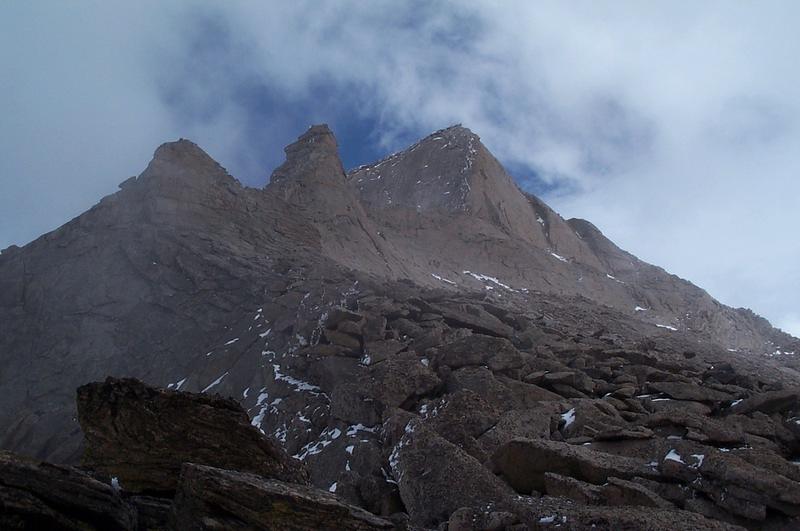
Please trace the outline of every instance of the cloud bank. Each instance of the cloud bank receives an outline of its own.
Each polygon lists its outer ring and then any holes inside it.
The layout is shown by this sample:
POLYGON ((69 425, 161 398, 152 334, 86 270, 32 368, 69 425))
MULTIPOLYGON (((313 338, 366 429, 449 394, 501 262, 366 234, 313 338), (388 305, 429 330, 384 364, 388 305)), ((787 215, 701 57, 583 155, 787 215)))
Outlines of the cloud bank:
POLYGON ((796 203, 800 193, 800 101, 795 54, 800 42, 795 26, 800 7, 790 2, 733 3, 549 2, 462 3, 314 2, 155 3, 7 3, 0 7, 0 64, 5 72, 0 89, 0 245, 21 244, 77 215, 129 176, 141 171, 157 143, 183 136, 197 141, 244 183, 261 186, 282 157, 282 148, 311 122, 328 121, 337 132, 346 162, 353 165, 403 147, 428 132, 460 121, 475 131, 526 189, 539 194, 566 217, 588 218, 622 247, 700 285, 727 305, 751 307, 788 331, 800 336, 800 249, 796 203))

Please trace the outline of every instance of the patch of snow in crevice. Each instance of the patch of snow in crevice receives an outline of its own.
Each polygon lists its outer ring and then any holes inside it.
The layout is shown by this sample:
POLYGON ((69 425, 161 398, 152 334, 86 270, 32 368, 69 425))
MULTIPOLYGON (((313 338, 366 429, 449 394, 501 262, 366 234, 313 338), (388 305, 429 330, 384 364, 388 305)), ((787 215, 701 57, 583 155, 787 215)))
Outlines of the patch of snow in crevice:
POLYGON ((692 456, 694 458, 696 462, 692 465, 691 464, 691 468, 699 469, 702 465, 706 456, 703 454, 691 454, 691 458, 692 456))
POLYGON ((271 332, 271 327, 269 330, 268 328, 265 332, 258 334, 260 338, 264 338, 268 336, 271 332))
POLYGON ((342 433, 340 429, 336 428, 326 428, 320 435, 318 440, 307 443, 297 454, 293 455, 294 458, 300 460, 305 460, 310 455, 315 455, 320 453, 335 440, 339 438, 342 433))
POLYGON ((395 480, 400 481, 402 478, 402 471, 400 467, 400 453, 403 447, 410 444, 409 438, 413 434, 414 430, 413 421, 409 421, 404 428, 404 434, 394 447, 389 457, 389 465, 395 480))
POLYGON ((379 426, 375 426, 369 427, 359 423, 357 424, 351 425, 347 428, 346 435, 350 437, 355 436, 361 431, 375 434, 379 430, 379 426))
MULTIPOLYGON (((514 289, 508 285, 503 283, 496 278, 490 276, 472 272, 468 270, 464 270, 463 274, 469 275, 478 280, 484 282, 490 282, 509 291, 514 292, 518 291, 514 289)), ((488 286, 487 289, 491 289, 488 286)))
POLYGON ((655 326, 660 328, 667 329, 671 331, 676 331, 679 330, 675 327, 668 325, 659 324, 655 324, 655 326))
POLYGON ((168 384, 167 389, 169 389, 180 390, 180 389, 187 380, 187 378, 184 378, 175 383, 168 384))
POLYGON ((456 282, 450 280, 433 273, 430 273, 432 277, 438 280, 452 285, 456 285, 456 282))
POLYGON ((686 464, 685 463, 681 457, 676 451, 675 449, 670 449, 670 451, 668 452, 664 458, 665 462, 667 460, 671 460, 682 464, 686 464))
POLYGON ((285 374, 281 373, 281 368, 279 364, 273 364, 274 374, 275 374, 274 379, 277 381, 283 381, 295 388, 296 391, 306 391, 317 395, 321 390, 319 387, 285 374))
POLYGON ((550 251, 549 254, 554 257, 560 261, 565 262, 563 263, 568 263, 569 261, 568 259, 554 252, 550 251))
POLYGON ((563 419, 565 423, 564 427, 565 429, 569 427, 575 420, 575 408, 573 408, 561 415, 562 421, 563 419))
POLYGON ((643 311, 647 311, 647 308, 645 308, 640 306, 636 306, 634 309, 634 311, 638 312, 643 311))
POLYGON ((239 341, 239 339, 241 338, 237 337, 233 339, 228 341, 224 344, 226 346, 231 345, 239 341))
POLYGON ((204 393, 208 391, 217 385, 222 381, 224 377, 228 375, 229 371, 227 371, 219 377, 200 392, 204 393))
POLYGON ((329 492, 334 493, 336 492, 338 482, 334 482, 328 489, 329 492))

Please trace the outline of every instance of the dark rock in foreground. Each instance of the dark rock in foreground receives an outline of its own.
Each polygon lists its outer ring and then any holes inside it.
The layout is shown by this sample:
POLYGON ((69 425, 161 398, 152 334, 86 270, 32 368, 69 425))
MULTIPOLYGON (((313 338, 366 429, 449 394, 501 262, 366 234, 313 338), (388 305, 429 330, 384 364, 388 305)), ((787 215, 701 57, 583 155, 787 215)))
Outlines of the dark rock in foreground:
POLYGON ((252 474, 190 464, 185 464, 182 469, 179 486, 173 505, 173 519, 176 529, 209 530, 254 529, 282 531, 331 530, 346 529, 356 531, 391 529, 393 524, 362 509, 342 503, 334 495, 312 488, 265 478, 252 474))
POLYGON ((216 396, 160 390, 149 387, 136 380, 108 378, 105 382, 88 384, 78 388, 78 415, 85 435, 86 447, 82 463, 87 468, 117 479, 127 492, 159 493, 175 491, 182 464, 189 462, 254 473, 273 478, 302 483, 308 480, 302 464, 288 457, 280 447, 252 426, 246 413, 237 402, 216 396))
POLYGON ((42 463, 6 452, 0 452, 0 529, 18 529, 43 530, 58 529, 105 530, 109 529, 132 530, 136 528, 136 511, 125 502, 111 485, 104 483, 73 467, 42 463))

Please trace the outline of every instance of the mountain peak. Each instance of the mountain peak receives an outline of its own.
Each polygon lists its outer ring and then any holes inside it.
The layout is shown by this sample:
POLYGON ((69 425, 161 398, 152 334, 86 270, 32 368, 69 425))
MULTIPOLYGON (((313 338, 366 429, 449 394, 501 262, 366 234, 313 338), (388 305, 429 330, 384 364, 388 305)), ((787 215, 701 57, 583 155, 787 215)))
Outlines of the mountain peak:
POLYGON ((405 207, 419 211, 436 210, 461 211, 469 210, 470 181, 473 173, 473 164, 479 152, 485 151, 478 136, 459 124, 435 132, 404 150, 393 154, 377 163, 356 168, 349 173, 348 180, 359 192, 363 201, 378 208, 405 207))
POLYGON ((335 136, 326 123, 313 125, 294 142, 285 148, 286 160, 283 164, 274 170, 270 179, 270 183, 280 184, 288 180, 317 180, 321 179, 328 180, 332 179, 338 182, 344 182, 344 169, 338 154, 338 146, 335 136))
POLYGON ((199 189, 218 184, 226 183, 230 184, 236 182, 225 169, 195 143, 189 140, 181 138, 179 140, 162 144, 155 151, 152 159, 145 170, 135 179, 126 181, 120 186, 126 188, 131 185, 145 186, 151 189, 164 189, 176 187, 184 189, 199 189))

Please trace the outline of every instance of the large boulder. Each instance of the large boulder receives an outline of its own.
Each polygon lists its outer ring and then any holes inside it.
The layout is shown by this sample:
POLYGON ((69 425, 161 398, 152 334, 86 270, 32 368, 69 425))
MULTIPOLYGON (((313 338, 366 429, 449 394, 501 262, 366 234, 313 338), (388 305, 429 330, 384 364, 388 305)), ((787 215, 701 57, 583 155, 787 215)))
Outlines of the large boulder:
POLYGON ((43 463, 9 453, 0 451, 0 529, 22 529, 129 530, 136 529, 136 511, 124 501, 112 485, 98 480, 86 473, 72 467, 43 463))
POLYGON ((412 523, 421 526, 430 527, 445 521, 456 509, 494 503, 502 503, 513 496, 513 491, 480 462, 463 450, 422 425, 418 419, 407 422, 402 436, 394 447, 389 459, 390 467, 399 487, 401 497, 412 523))
POLYGON ((267 477, 302 483, 307 481, 307 474, 299 462, 288 457, 276 442, 268 438, 252 425, 245 411, 235 401, 215 396, 155 389, 133 379, 108 378, 105 382, 91 383, 78 388, 78 416, 85 435, 83 466, 111 477, 116 477, 126 491, 140 493, 169 493, 175 490, 182 464, 189 462, 254 473, 267 477))
MULTIPOLYGON (((800 516, 800 483, 780 474, 755 466, 736 456, 709 448, 703 453, 691 453, 682 449, 683 445, 677 445, 668 451, 660 461, 659 466, 662 474, 667 478, 684 482, 696 491, 702 492, 723 509, 733 514, 756 521, 765 520, 768 508, 792 517, 800 516)), ((790 463, 785 462, 787 467, 794 466, 790 463)))
POLYGON ((727 412, 733 414, 748 414, 757 411, 769 414, 777 412, 788 411, 800 405, 800 389, 797 388, 761 393, 745 399, 735 401, 727 412))
POLYGON ((609 477, 628 479, 639 476, 649 478, 658 477, 657 472, 640 460, 590 450, 585 447, 544 439, 531 439, 517 438, 500 447, 493 457, 493 461, 497 469, 518 493, 529 494, 534 491, 542 492, 546 485, 545 474, 549 472, 571 477, 595 484, 605 483, 609 477))
POLYGON ((176 529, 207 530, 251 529, 283 531, 314 531, 346 529, 356 531, 367 531, 392 528, 393 524, 362 509, 339 501, 333 494, 309 487, 265 478, 252 474, 187 463, 182 468, 177 492, 172 506, 172 518, 176 529))
POLYGON ((508 339, 480 334, 473 334, 440 346, 434 358, 438 364, 448 366, 454 369, 467 366, 486 366, 494 372, 503 372, 521 368, 523 364, 523 359, 520 353, 508 339))
POLYGON ((656 392, 663 393, 676 400, 682 400, 702 402, 719 402, 732 399, 732 395, 693 383, 681 382, 666 382, 652 382, 648 384, 650 390, 656 392))

